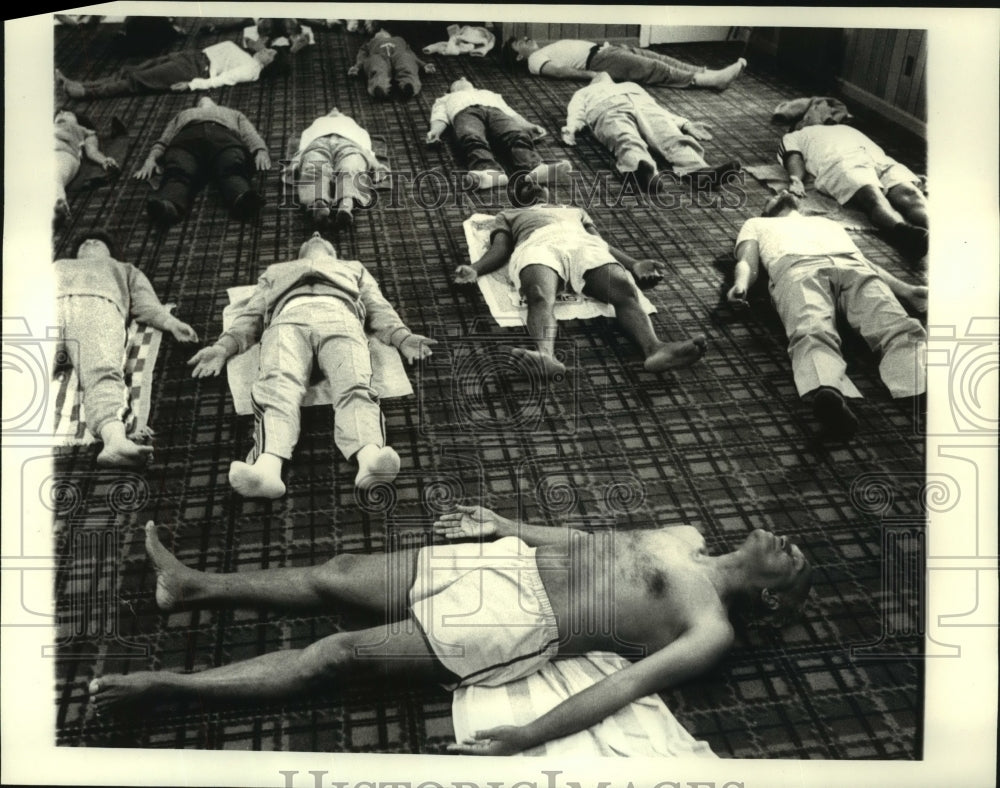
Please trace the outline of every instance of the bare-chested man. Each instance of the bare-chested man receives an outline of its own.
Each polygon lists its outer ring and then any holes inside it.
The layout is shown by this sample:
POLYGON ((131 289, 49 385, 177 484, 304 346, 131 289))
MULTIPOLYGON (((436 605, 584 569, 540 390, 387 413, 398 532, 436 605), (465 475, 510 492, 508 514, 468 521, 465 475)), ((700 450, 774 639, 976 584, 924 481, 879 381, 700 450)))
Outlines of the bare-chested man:
POLYGON ((754 530, 737 550, 718 557, 708 555, 703 539, 693 527, 677 526, 651 531, 589 533, 572 529, 520 524, 481 507, 463 506, 437 520, 433 530, 445 539, 470 541, 374 555, 340 554, 321 566, 208 575, 184 566, 159 542, 153 522, 146 525, 147 549, 157 572, 156 602, 165 613, 183 606, 264 606, 324 610, 336 601, 361 605, 384 613, 387 624, 359 631, 334 633, 303 649, 279 651, 238 663, 190 674, 147 672, 105 676, 91 681, 90 692, 98 708, 139 700, 190 697, 205 699, 278 699, 330 687, 358 673, 407 674, 442 680, 450 687, 474 684, 496 686, 532 673, 549 660, 599 650, 623 652, 638 661, 567 700, 530 724, 479 731, 474 739, 451 746, 454 752, 489 755, 512 754, 587 728, 636 699, 678 683, 710 668, 731 646, 734 636, 727 608, 740 597, 759 597, 771 609, 795 607, 809 590, 810 565, 798 547, 764 530, 754 530))
POLYGON ((548 203, 548 189, 541 186, 533 198, 541 201, 529 207, 508 209, 496 215, 496 228, 492 231, 489 248, 476 262, 457 266, 453 280, 459 284, 474 284, 479 277, 506 267, 511 284, 520 289, 527 306, 527 329, 537 346, 537 350, 517 349, 517 355, 535 361, 547 378, 557 379, 566 373, 565 365, 555 357, 556 322, 554 309, 561 288, 586 295, 613 306, 617 322, 643 353, 645 370, 656 372, 688 366, 700 360, 707 347, 705 336, 699 334, 685 341, 665 342, 660 340, 639 299, 639 287, 653 287, 663 278, 657 261, 636 259, 601 238, 590 216, 581 208, 548 203))

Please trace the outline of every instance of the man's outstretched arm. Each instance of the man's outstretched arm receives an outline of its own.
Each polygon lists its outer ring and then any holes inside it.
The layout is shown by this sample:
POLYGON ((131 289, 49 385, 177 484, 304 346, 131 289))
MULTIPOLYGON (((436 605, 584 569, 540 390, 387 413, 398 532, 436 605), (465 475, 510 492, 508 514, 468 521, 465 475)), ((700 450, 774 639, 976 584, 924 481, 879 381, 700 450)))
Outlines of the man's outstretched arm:
POLYGON ((451 751, 474 755, 509 755, 587 729, 637 699, 687 680, 711 667, 731 646, 733 639, 732 627, 726 619, 713 617, 692 627, 669 645, 636 663, 601 680, 585 690, 567 699, 539 718, 524 726, 505 726, 476 732, 474 738, 448 747, 451 751))
POLYGON ((734 273, 734 283, 727 294, 727 298, 730 302, 746 305, 748 291, 758 277, 760 264, 759 255, 759 243, 755 240, 747 240, 740 243, 735 251, 737 260, 734 273))
POLYGON ((442 516, 433 524, 436 533, 449 539, 493 538, 498 539, 510 536, 518 537, 530 546, 539 546, 545 544, 566 544, 568 539, 574 536, 584 536, 586 532, 570 528, 531 525, 506 518, 483 506, 456 506, 456 511, 442 516))
MULTIPOLYGON (((615 246, 608 244, 608 250, 614 259, 629 271, 638 285, 643 289, 653 287, 663 280, 662 264, 655 260, 634 258, 615 246)), ((593 225, 587 224, 584 229, 593 236, 600 238, 600 234, 593 225)))
POLYGON ((507 230, 495 230, 492 236, 490 246, 480 259, 471 265, 460 265, 455 269, 454 282, 461 284, 467 284, 475 282, 479 277, 494 272, 507 264, 514 249, 513 236, 507 230))

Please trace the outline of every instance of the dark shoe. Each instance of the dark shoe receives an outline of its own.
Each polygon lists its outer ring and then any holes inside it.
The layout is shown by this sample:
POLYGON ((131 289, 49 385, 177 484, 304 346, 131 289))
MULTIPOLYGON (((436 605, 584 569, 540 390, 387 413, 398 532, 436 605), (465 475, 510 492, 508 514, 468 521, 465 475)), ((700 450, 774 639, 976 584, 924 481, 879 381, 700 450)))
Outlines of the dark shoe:
POLYGON ((250 189, 238 195, 233 204, 231 212, 233 218, 244 222, 249 221, 255 218, 265 203, 265 199, 254 190, 250 189))
POLYGON ((890 241, 906 256, 917 260, 927 254, 928 249, 929 235, 926 228, 903 223, 899 223, 889 231, 890 241))
POLYGON ((834 388, 824 386, 816 390, 812 403, 814 415, 822 426, 820 437, 826 440, 844 442, 848 441, 856 434, 858 427, 858 420, 848 406, 841 392, 834 388))
POLYGON ((146 207, 148 217, 153 224, 164 229, 176 224, 180 218, 179 212, 175 204, 168 200, 157 198, 151 198, 147 200, 146 207))
POLYGON ((372 90, 372 95, 375 99, 384 100, 388 98, 388 92, 385 88, 377 87, 372 90))
POLYGON ((638 166, 635 172, 637 182, 643 191, 649 191, 653 183, 653 179, 657 174, 657 169, 651 162, 643 160, 639 162, 638 166))
POLYGON ((416 92, 414 86, 409 83, 404 83, 400 88, 402 95, 407 99, 413 98, 416 92))

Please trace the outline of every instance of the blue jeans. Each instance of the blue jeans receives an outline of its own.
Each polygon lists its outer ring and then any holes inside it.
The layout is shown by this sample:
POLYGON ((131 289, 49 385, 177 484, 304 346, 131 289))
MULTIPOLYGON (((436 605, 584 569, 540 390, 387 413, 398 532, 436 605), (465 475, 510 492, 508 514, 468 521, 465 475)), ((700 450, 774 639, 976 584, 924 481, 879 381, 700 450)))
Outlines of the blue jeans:
POLYGON ((541 163, 541 158, 534 147, 531 131, 521 122, 497 108, 478 105, 473 105, 459 112, 452 121, 453 128, 470 170, 501 169, 495 155, 508 156, 515 170, 532 170, 541 163))

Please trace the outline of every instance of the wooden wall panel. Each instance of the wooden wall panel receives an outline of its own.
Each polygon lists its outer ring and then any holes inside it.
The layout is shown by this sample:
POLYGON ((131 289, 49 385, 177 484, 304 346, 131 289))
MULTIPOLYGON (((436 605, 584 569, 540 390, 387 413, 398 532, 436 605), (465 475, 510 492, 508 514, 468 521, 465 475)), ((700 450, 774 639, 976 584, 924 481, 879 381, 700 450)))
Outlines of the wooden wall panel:
POLYGON ((502 42, 513 36, 519 37, 528 36, 542 42, 549 42, 561 39, 580 39, 601 42, 607 40, 619 43, 638 43, 640 25, 610 25, 569 22, 563 23, 542 23, 506 22, 500 24, 498 37, 502 42))
POLYGON ((921 121, 926 121, 925 73, 926 67, 926 30, 856 30, 845 31, 846 44, 841 79, 850 85, 921 121))

